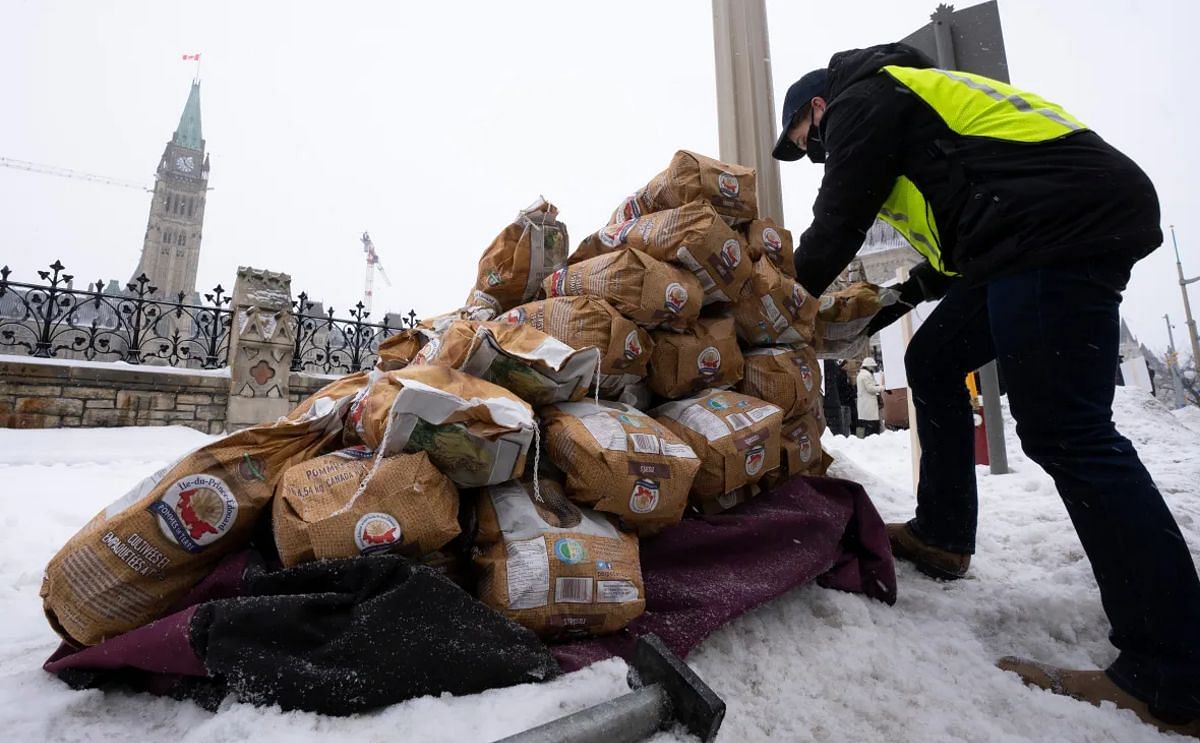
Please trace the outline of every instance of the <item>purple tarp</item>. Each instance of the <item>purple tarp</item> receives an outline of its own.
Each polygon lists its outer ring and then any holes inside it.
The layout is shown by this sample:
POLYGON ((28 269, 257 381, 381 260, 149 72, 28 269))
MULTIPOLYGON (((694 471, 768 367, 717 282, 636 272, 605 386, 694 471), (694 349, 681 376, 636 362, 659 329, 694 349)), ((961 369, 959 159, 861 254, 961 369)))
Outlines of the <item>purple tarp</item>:
POLYGON ((893 604, 896 597, 896 580, 890 547, 882 520, 860 484, 838 479, 796 477, 726 513, 690 518, 641 544, 641 561, 646 593, 646 611, 623 632, 610 636, 554 646, 552 651, 566 672, 612 656, 628 657, 638 635, 657 634, 678 656, 684 657, 715 629, 777 596, 816 579, 821 586, 860 593, 893 604))
MULTIPOLYGON (((796 477, 725 514, 692 517, 641 544, 641 561, 646 593, 646 612, 620 634, 557 645, 552 650, 565 672, 614 655, 626 657, 640 634, 655 633, 682 658, 718 627, 789 590, 816 580, 825 587, 861 593, 891 604, 896 596, 895 571, 883 522, 861 486, 843 479, 796 477)), ((238 595, 249 552, 228 557, 182 601, 176 613, 90 648, 76 649, 64 644, 43 666, 49 672, 130 668, 148 672, 151 690, 181 676, 204 676, 204 664, 189 644, 189 624, 196 606, 204 601, 238 595)))

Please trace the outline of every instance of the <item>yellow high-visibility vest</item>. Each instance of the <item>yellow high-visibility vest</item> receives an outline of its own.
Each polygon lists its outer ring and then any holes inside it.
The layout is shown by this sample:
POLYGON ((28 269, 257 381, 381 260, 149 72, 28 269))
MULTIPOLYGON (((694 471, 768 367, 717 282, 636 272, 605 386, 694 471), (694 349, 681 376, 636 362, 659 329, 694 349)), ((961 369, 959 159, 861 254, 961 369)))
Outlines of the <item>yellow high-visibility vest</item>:
MULTIPOLYGON (((881 69, 928 104, 955 133, 965 136, 984 137, 1007 141, 1034 143, 1048 141, 1088 129, 1085 125, 1061 107, 1034 94, 1019 90, 1005 83, 970 73, 929 68, 925 69, 888 65, 881 69)), ((904 176, 899 176, 877 217, 894 227, 939 272, 954 275, 945 265, 935 219, 926 199, 914 183, 904 176)))

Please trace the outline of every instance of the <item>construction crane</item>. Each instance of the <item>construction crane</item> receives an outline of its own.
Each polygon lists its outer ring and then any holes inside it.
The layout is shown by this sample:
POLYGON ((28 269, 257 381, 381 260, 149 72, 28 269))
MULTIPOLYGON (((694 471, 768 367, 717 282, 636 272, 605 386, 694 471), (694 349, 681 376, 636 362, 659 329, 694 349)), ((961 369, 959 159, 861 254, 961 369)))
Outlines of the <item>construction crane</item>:
POLYGON ((153 193, 153 189, 141 184, 72 170, 63 168, 8 158, 0 157, 0 166, 16 169, 74 179, 140 190, 146 192, 153 193))
POLYGON ((387 285, 391 287, 391 283, 379 260, 377 253, 368 232, 364 231, 361 236, 361 240, 366 258, 366 266, 364 284, 364 296, 363 303, 365 311, 369 313, 372 309, 374 276, 376 269, 387 285))

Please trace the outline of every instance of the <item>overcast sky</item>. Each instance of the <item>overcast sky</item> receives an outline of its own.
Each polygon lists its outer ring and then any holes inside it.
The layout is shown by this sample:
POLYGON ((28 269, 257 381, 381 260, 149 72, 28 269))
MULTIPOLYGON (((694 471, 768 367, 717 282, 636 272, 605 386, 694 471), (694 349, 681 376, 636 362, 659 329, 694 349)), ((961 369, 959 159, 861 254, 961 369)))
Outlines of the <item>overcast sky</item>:
MULTIPOLYGON (((212 165, 198 288, 231 287, 238 264, 291 273, 292 286, 343 310, 362 297, 361 231, 370 231, 393 286, 376 283, 376 317, 385 309, 431 314, 459 307, 471 287, 479 254, 516 212, 541 194, 559 206, 574 244, 604 223, 616 203, 664 167, 677 148, 718 155, 711 4, 708 0, 661 0, 339 3, 0 0, 0 155, 149 184, 185 101, 195 67, 180 55, 201 52, 203 131, 212 165)), ((1186 133, 1195 128, 1200 4, 1193 0, 999 0, 1012 83, 1059 103, 1145 167, 1159 189, 1165 225, 1176 224, 1186 271, 1200 275, 1200 147, 1186 133)), ((0 258, 20 281, 58 257, 82 280, 129 279, 140 254, 151 196, 134 190, 0 168, 0 258)), ((900 39, 927 21, 935 0, 859 0, 845 3, 767 0, 776 102, 792 81, 840 50, 900 39)), ((1180 351, 1188 345, 1168 234, 1168 244, 1137 266, 1123 310, 1135 335, 1154 349, 1166 348, 1164 313, 1171 313, 1180 351)), ((809 224, 819 167, 800 162, 782 166, 786 226, 798 233, 809 224)), ((1200 311, 1200 288, 1192 287, 1193 302, 1200 311)))

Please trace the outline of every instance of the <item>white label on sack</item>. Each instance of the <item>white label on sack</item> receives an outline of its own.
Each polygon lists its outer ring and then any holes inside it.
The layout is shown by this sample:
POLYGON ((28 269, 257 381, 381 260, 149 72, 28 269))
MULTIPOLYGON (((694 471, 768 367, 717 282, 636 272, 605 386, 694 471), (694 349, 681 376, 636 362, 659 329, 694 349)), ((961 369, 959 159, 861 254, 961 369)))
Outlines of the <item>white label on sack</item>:
POLYGON ((658 438, 652 434, 646 434, 630 433, 629 436, 633 443, 633 450, 637 453, 643 453, 658 454, 660 450, 658 438))
POLYGON ((726 417, 725 421, 734 432, 751 426, 753 422, 747 414, 739 413, 732 413, 726 417))
POLYGON ((629 581, 597 581, 597 603, 624 603, 638 600, 639 594, 636 585, 629 581))
POLYGON ((754 409, 747 412, 747 414, 755 423, 759 422, 773 414, 781 411, 781 409, 773 405, 765 405, 754 409))
POLYGON ((717 416, 698 404, 694 404, 682 411, 677 420, 681 424, 692 430, 705 436, 708 441, 715 441, 728 436, 729 432, 724 422, 717 416))
POLYGON ((555 592, 555 603, 592 603, 593 579, 589 577, 561 577, 556 579, 555 592))
POLYGON ((627 451, 626 432, 619 422, 606 411, 578 418, 601 448, 612 451, 627 451))
POLYGON ((546 606, 548 597, 549 583, 549 568, 545 539, 539 537, 531 540, 508 542, 506 546, 506 562, 508 605, 510 609, 528 609, 546 606))
POLYGON ((661 450, 664 455, 679 458, 684 458, 695 459, 696 455, 690 446, 685 443, 673 443, 669 442, 664 439, 660 439, 661 450))

